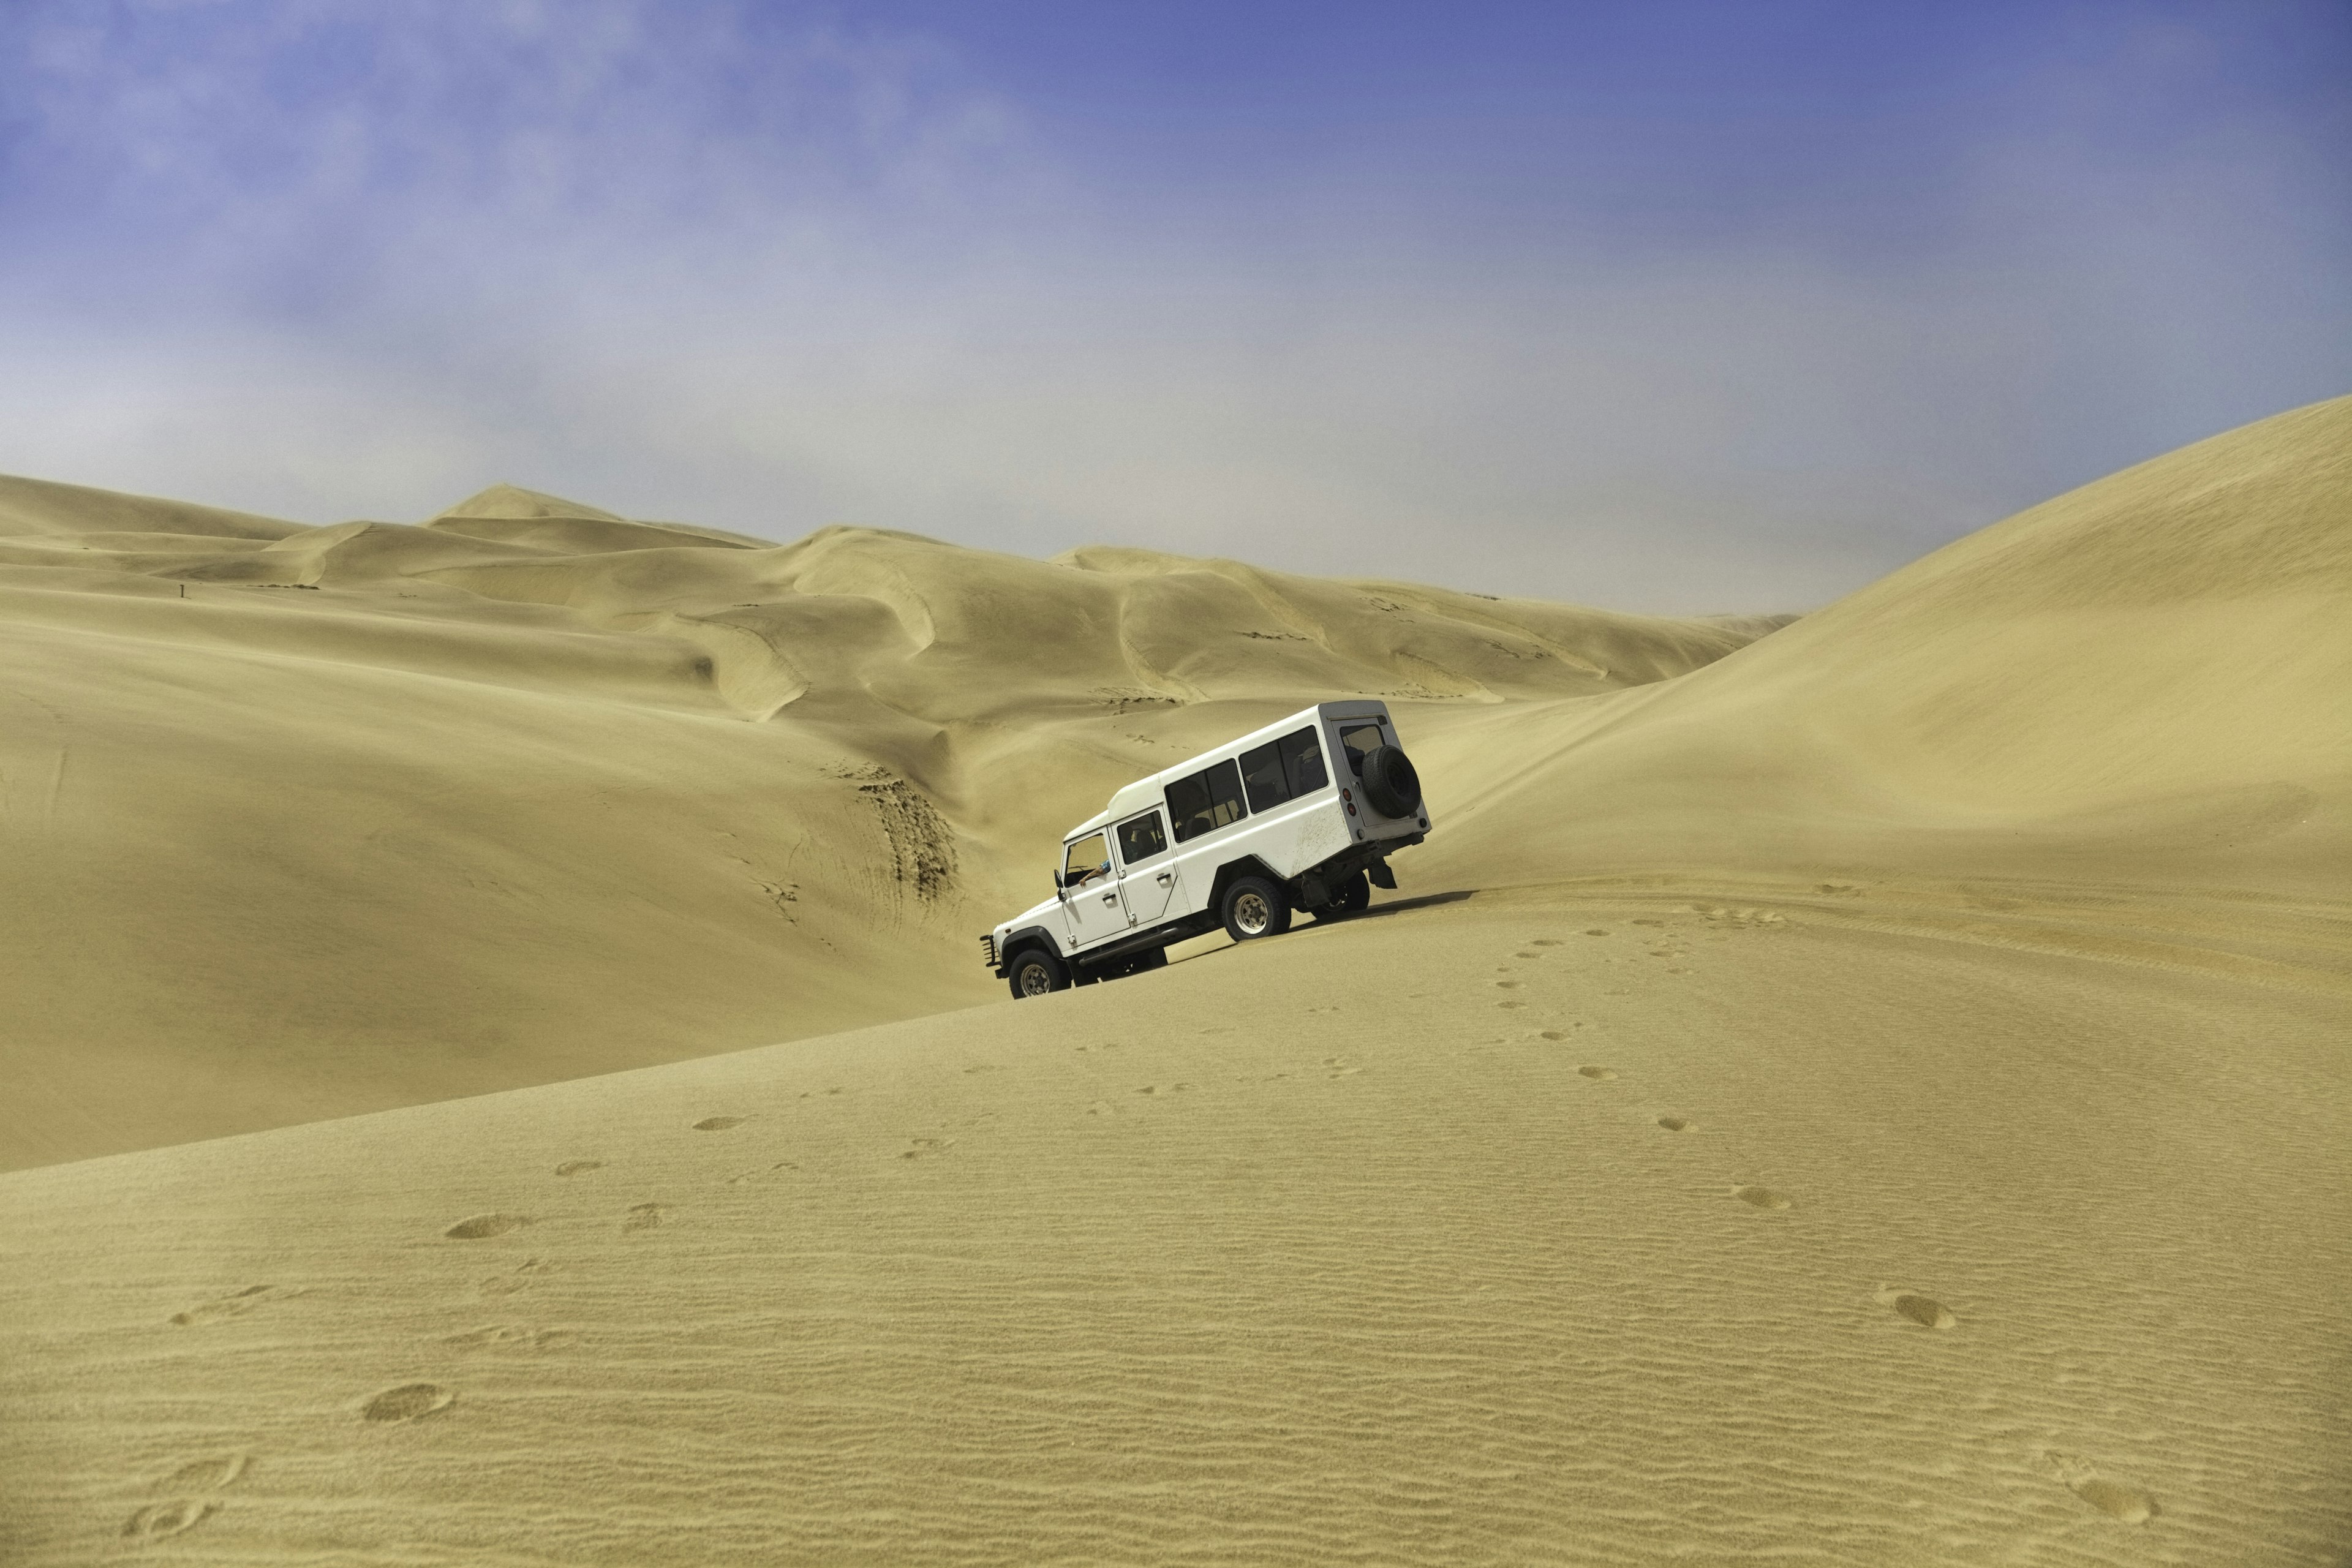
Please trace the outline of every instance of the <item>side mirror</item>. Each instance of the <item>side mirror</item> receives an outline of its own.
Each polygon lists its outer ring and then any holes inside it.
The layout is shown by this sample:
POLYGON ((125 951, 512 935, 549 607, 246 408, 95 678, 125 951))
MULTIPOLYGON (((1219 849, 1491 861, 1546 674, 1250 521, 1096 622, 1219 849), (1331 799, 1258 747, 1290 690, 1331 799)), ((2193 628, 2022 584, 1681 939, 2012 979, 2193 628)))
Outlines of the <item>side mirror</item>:
POLYGON ((1054 887, 1058 890, 1064 887, 1063 874, 1061 870, 1057 868, 1051 873, 1054 887))

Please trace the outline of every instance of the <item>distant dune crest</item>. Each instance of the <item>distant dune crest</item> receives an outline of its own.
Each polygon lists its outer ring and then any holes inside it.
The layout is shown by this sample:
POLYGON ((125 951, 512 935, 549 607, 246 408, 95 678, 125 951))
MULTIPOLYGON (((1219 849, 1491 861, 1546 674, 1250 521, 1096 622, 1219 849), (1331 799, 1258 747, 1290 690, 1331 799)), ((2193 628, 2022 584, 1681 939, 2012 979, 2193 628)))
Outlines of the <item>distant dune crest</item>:
POLYGON ((0 479, 0 816, 18 853, 0 923, 16 1053, 41 1089, 0 1110, 0 1161, 32 1163, 604 1071, 953 1007, 994 994, 971 936, 1039 896, 1058 835, 1121 784, 1322 697, 1378 695, 1396 710, 1442 827, 1400 868, 1411 891, 1504 888, 1596 877, 1766 874, 1853 889, 1878 876, 1996 876, 2334 896, 2352 877, 2352 398, 2221 435, 2021 513, 1810 616, 1650 617, 1394 583, 1327 580, 1129 547, 1089 546, 1039 562, 877 529, 831 525, 788 544, 614 512, 500 483, 419 524, 357 521, 321 528, 32 480, 0 479))

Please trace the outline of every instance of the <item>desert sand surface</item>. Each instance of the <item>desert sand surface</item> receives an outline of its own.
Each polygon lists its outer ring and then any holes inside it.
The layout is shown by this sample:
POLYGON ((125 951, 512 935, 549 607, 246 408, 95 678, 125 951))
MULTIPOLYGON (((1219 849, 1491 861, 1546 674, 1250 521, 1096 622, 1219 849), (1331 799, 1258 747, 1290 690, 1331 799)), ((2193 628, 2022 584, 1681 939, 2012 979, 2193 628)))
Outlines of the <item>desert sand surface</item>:
MULTIPOLYGON (((356 750, 304 757, 279 710, 331 679, 430 715, 446 765, 379 734, 369 809, 400 809, 412 856, 449 833, 534 888, 638 900, 497 928, 498 889, 369 917, 418 954, 466 957, 488 996, 513 931, 669 930, 659 957, 518 956, 593 992, 520 1033, 545 1083, 463 1099, 491 1044, 401 1069, 440 1101, 18 1171, 0 1178, 0 1561, 562 1563, 1177 1562, 2327 1564, 2352 1560, 2351 1089, 2352 399, 2236 430, 2026 511, 1793 625, 1649 621, 1107 552, 1023 563, 882 534, 828 533, 801 543, 790 614, 872 618, 757 665, 677 582, 766 551, 730 541, 461 565, 410 646, 383 635, 364 658, 256 650, 332 611, 376 637, 397 613, 282 589, 179 642, 68 596, 176 616, 176 584, 115 560, 74 586, 7 588, 12 646, 52 649, 42 700, 96 710, 61 770, 148 734, 190 751, 244 659, 268 711, 173 773, 94 773, 163 816, 142 853, 180 853, 197 821, 259 821, 222 785, 248 739, 329 812, 356 750), (1055 832, 1144 762, 1309 700, 1342 668, 1389 686, 1437 824, 1372 912, 1241 947, 1197 943, 1162 972, 1014 1005, 958 977, 950 900, 1026 901, 1055 832), (820 852, 863 869, 800 880, 805 1020, 884 991, 863 1026, 586 1078, 630 1051, 684 1058, 698 1018, 663 967, 689 962, 694 879, 638 885, 757 793, 720 763, 738 734, 774 734, 772 771, 820 852), (982 649, 1018 641, 1026 573, 1102 596, 1023 678, 1066 705, 956 710, 1006 689, 982 649), (930 900, 864 784, 945 822, 956 890, 930 900), (1269 592, 1316 631, 1210 615, 1269 592), (605 865, 551 868, 602 808, 605 865), (193 668, 206 701, 170 730, 172 671, 193 668), (580 769, 635 770, 642 795, 566 783, 580 769), (430 672, 471 626, 494 650, 430 672), (475 800, 509 765, 517 805, 475 800), (559 827, 512 849, 529 806, 559 827), (606 685, 580 692, 562 637, 606 685)), ((404 549, 542 548, 639 526, 504 491, 404 549)), ((241 893, 303 894, 319 858, 252 839, 241 893)), ((201 1083, 227 1031, 144 1045, 126 1016, 112 1037, 201 1083)), ((336 1060, 298 1024, 275 1037, 329 1096, 336 1060)), ((78 974, 174 996, 126 951, 78 974)), ((79 916, 173 928, 91 888, 79 916)), ((11 850, 27 812, 22 747, 10 751, 11 850)), ((93 531, 150 503, 87 499, 93 531)), ((293 956, 331 976, 340 934, 293 956)), ((70 1055, 58 1029, 10 1072, 70 1055)))
POLYGON ((1327 695, 1375 694, 1439 713, 1615 689, 1689 671, 1778 624, 1634 616, 1399 585, 1333 583, 1124 549, 1039 563, 869 530, 828 529, 790 546, 616 516, 501 486, 419 526, 359 522, 320 528, 26 480, 0 480, 0 826, 10 858, 2 903, 0 1168, 54 1162, 614 1070, 967 1005, 1000 993, 974 958, 974 936, 1035 899, 1060 833, 1126 781, 1327 695))

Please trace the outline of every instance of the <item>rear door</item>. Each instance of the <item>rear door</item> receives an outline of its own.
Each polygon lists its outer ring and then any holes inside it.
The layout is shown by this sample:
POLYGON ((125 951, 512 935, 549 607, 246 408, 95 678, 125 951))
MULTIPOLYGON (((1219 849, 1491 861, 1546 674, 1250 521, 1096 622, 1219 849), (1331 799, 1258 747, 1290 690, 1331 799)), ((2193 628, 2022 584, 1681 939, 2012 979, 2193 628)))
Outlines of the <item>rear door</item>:
POLYGON ((1151 925, 1165 918, 1181 878, 1180 868, 1171 854, 1163 813, 1157 807, 1118 825, 1116 835, 1122 870, 1121 886, 1129 919, 1136 925, 1151 925))

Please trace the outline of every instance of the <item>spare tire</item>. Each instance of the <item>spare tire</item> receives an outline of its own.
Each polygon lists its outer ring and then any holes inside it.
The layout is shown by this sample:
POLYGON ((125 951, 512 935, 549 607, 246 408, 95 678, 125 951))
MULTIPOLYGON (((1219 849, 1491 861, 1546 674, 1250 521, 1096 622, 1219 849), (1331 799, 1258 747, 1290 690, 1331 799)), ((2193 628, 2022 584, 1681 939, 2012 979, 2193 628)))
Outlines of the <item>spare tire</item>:
POLYGON ((1373 749, 1361 763, 1360 773, 1365 801, 1383 816, 1394 818, 1412 818, 1422 801, 1421 787, 1415 769, 1401 748, 1383 744, 1373 749))

